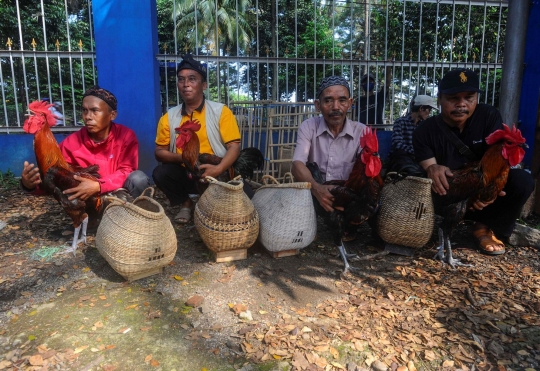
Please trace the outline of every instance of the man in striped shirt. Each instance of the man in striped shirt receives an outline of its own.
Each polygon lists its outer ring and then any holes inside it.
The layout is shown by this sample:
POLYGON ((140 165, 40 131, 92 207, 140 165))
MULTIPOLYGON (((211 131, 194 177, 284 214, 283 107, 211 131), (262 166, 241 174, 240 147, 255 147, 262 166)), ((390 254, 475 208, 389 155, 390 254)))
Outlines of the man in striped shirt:
POLYGON ((415 164, 414 157, 414 151, 412 143, 413 133, 418 124, 429 117, 432 109, 437 109, 436 101, 431 96, 425 95, 419 95, 411 100, 410 107, 410 112, 404 116, 397 119, 394 123, 391 143, 392 145, 389 160, 388 171, 398 171, 402 170, 403 166, 407 164, 415 164))

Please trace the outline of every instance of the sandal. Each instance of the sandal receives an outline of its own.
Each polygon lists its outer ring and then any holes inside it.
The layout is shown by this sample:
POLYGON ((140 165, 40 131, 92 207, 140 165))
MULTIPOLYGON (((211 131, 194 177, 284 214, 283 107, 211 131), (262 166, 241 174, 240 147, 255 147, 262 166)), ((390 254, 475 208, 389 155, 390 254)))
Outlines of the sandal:
POLYGON ((481 252, 487 255, 499 255, 505 253, 504 243, 495 237, 493 231, 483 224, 477 225, 472 228, 472 234, 477 240, 477 246, 481 252), (500 250, 487 250, 487 246, 494 246, 497 245, 501 245, 504 247, 500 250))
POLYGON ((191 208, 187 207, 183 207, 183 209, 182 207, 176 216, 175 215, 174 221, 180 224, 186 224, 190 221, 192 216, 192 212, 191 208))

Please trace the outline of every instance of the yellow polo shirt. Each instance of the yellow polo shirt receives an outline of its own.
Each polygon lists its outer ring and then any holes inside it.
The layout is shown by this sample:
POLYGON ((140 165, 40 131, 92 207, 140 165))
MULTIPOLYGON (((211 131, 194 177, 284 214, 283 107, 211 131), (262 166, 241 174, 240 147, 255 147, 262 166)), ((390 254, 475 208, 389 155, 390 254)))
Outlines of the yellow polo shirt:
MULTIPOLYGON (((235 117, 231 110, 225 105, 222 110, 219 125, 222 142, 225 144, 236 141, 240 141, 241 138, 237 122, 235 117)), ((197 133, 200 143, 200 153, 205 153, 214 154, 207 136, 206 125, 206 103, 200 111, 193 111, 191 119, 189 115, 183 115, 180 126, 190 119, 197 120, 201 124, 201 128, 197 133)), ((160 118, 158 125, 156 139, 156 145, 163 146, 170 146, 170 131, 168 113, 167 113, 160 118)), ((180 148, 176 148, 177 153, 181 155, 182 151, 180 148)))

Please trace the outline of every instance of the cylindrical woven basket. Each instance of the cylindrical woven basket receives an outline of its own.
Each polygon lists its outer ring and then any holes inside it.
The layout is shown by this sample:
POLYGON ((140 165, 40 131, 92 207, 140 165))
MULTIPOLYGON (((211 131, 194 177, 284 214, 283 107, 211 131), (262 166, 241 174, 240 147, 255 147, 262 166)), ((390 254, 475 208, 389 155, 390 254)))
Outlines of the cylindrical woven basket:
POLYGON ((115 271, 129 280, 135 277, 144 277, 146 272, 151 272, 166 265, 173 260, 177 249, 177 241, 174 229, 169 219, 166 215, 161 205, 152 198, 153 188, 150 197, 145 196, 146 191, 132 203, 126 202, 115 197, 107 197, 110 202, 105 211, 96 235, 96 245, 99 251, 115 271))
POLYGON ((391 173, 387 176, 385 184, 381 192, 380 205, 378 217, 379 234, 384 241, 388 243, 412 247, 423 247, 429 240, 433 231, 434 217, 434 210, 431 193, 431 179, 422 178, 410 176, 397 181, 394 175, 391 173))
POLYGON ((251 201, 243 191, 243 181, 238 179, 225 183, 210 177, 205 178, 210 184, 195 206, 194 219, 196 228, 203 241, 210 250, 217 252, 246 249, 252 246, 256 240, 259 232, 259 216, 251 201))
MULTIPOLYGON (((252 201, 259 214, 260 224, 259 240, 268 251, 275 252, 297 249, 301 249, 309 245, 315 238, 317 226, 316 215, 310 190, 312 185, 307 182, 287 183, 281 184, 271 176, 265 175, 262 179, 265 184, 256 191, 252 201), (268 180, 274 183, 268 185, 268 180)), ((289 176, 293 182, 292 174, 288 173, 284 177, 289 176)))

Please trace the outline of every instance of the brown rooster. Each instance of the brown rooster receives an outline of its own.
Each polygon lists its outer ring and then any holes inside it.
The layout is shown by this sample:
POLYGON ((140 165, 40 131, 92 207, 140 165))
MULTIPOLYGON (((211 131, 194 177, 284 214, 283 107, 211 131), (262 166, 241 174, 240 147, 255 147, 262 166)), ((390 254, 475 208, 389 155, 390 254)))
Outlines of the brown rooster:
MULTIPOLYGON (((200 155, 200 144, 197 132, 201 127, 197 120, 190 120, 174 130, 179 134, 176 141, 177 148, 181 148, 183 161, 191 177, 196 180, 200 180, 203 172, 199 168, 200 165, 205 164, 217 165, 221 163, 222 158, 216 155, 204 153, 200 155)), ((264 160, 264 155, 256 148, 250 147, 241 150, 238 158, 229 169, 216 178, 218 180, 226 182, 234 178, 235 176, 240 175, 245 179, 251 179, 255 169, 262 167, 264 160)), ((202 193, 206 187, 201 186, 201 182, 198 182, 199 192, 202 193)))
POLYGON ((64 158, 50 127, 55 125, 56 119, 49 109, 52 104, 36 100, 29 105, 30 116, 24 123, 24 131, 34 135, 34 150, 42 182, 40 187, 47 193, 53 195, 72 219, 75 230, 72 245, 67 251, 75 254, 78 243, 86 241, 86 232, 89 214, 97 217, 102 209, 101 199, 97 196, 83 201, 79 199, 68 200, 69 195, 64 195, 63 191, 77 186, 80 182, 74 179, 75 175, 97 181, 99 166, 95 165, 84 168, 77 167, 69 165, 64 158), (82 227, 81 239, 79 235, 82 227))
POLYGON ((435 257, 455 268, 457 266, 469 266, 452 257, 450 238, 455 227, 462 221, 465 214, 476 201, 486 203, 494 200, 503 189, 506 184, 510 167, 519 164, 522 160, 525 153, 524 148, 528 147, 520 131, 514 127, 511 129, 503 123, 503 129, 496 130, 486 138, 486 143, 490 146, 480 161, 469 164, 463 169, 452 171, 453 176, 448 178, 449 188, 444 196, 432 193, 436 214, 444 218, 439 228, 439 237, 440 245, 435 257))
POLYGON ((373 217, 378 209, 379 204, 380 192, 383 186, 383 181, 380 175, 382 165, 378 151, 378 139, 375 131, 367 126, 360 140, 361 151, 347 180, 336 180, 324 182, 317 163, 306 163, 307 167, 310 171, 315 181, 321 184, 337 185, 329 191, 334 197, 333 205, 335 209, 330 213, 324 210, 319 204, 316 212, 325 219, 325 223, 331 227, 334 241, 344 262, 344 274, 350 271, 355 272, 356 268, 350 267, 347 258, 357 257, 355 254, 347 254, 344 246, 342 237, 344 231, 355 231, 358 226, 373 217))

